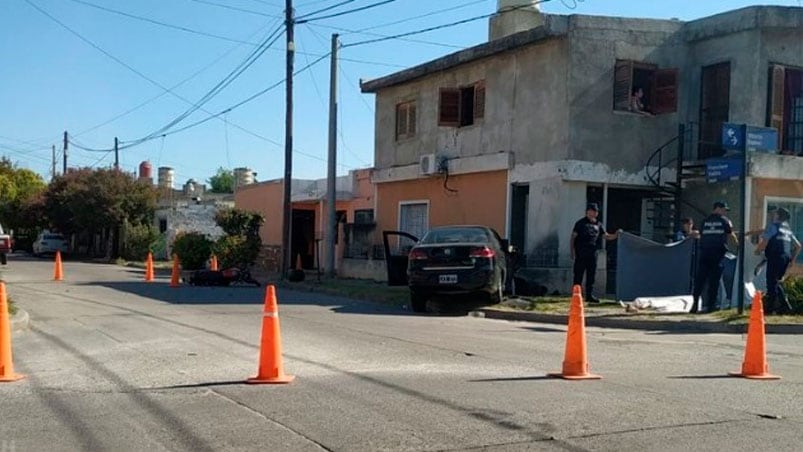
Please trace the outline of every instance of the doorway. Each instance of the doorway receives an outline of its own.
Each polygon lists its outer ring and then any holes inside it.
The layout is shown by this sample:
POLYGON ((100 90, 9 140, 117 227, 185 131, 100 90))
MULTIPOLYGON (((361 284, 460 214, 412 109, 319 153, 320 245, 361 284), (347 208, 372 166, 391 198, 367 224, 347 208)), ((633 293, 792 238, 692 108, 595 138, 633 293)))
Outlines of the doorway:
POLYGON ((510 232, 509 236, 510 242, 520 253, 524 254, 527 238, 527 227, 529 196, 529 185, 525 184, 514 184, 511 188, 511 203, 510 232))
POLYGON ((293 259, 290 265, 295 268, 299 255, 301 260, 302 269, 310 269, 314 268, 315 225, 315 211, 303 209, 292 209, 292 237, 291 250, 293 259))

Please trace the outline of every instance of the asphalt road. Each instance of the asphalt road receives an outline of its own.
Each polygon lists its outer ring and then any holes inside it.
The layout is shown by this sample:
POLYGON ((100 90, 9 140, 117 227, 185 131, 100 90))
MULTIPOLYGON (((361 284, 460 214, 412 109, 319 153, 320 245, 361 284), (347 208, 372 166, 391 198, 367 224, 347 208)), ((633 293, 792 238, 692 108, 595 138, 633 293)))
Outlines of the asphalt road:
POLYGON ((141 270, 105 265, 64 262, 65 282, 52 282, 53 262, 14 257, 2 271, 11 297, 31 315, 31 330, 13 335, 15 369, 28 376, 22 382, 0 384, 0 448, 4 452, 37 450, 251 450, 292 451, 465 450, 516 451, 520 450, 797 451, 803 442, 803 350, 800 336, 768 335, 770 370, 784 377, 779 381, 752 381, 724 376, 741 366, 744 339, 741 335, 677 334, 588 328, 589 362, 603 380, 574 382, 545 378, 547 372, 559 370, 563 359, 565 327, 454 316, 415 315, 379 305, 320 295, 280 290, 279 297, 285 371, 298 377, 290 386, 254 386, 241 383, 256 372, 264 288, 168 288, 168 278, 145 284, 141 270))

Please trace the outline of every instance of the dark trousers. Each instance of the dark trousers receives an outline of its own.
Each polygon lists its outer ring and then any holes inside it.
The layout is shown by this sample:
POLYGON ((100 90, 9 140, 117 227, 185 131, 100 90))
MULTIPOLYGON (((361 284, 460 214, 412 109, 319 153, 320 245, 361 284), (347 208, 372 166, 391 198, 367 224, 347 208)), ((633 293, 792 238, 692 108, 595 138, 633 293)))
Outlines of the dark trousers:
POLYGON ((704 287, 707 287, 706 296, 704 299, 704 310, 710 311, 718 307, 718 298, 719 284, 724 270, 723 259, 725 254, 719 253, 713 253, 702 251, 698 263, 696 276, 694 282, 693 294, 694 304, 693 311, 697 309, 699 299, 702 294, 704 287))
POLYGON ((586 284, 585 297, 590 298, 593 293, 593 287, 595 280, 595 276, 597 268, 597 254, 595 250, 590 251, 577 251, 575 256, 574 267, 573 265, 574 274, 573 285, 582 285, 584 273, 586 284))
POLYGON ((781 280, 786 272, 790 263, 790 256, 786 255, 779 256, 767 257, 766 273, 767 305, 765 308, 765 313, 787 313, 791 311, 791 308, 786 297, 781 280))

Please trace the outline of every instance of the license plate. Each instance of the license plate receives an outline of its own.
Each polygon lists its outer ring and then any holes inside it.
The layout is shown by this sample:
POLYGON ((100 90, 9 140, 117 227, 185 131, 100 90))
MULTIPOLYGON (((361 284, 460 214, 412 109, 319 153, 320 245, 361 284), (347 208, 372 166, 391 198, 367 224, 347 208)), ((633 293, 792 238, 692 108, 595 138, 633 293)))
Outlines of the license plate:
POLYGON ((458 281, 457 275, 439 275, 439 283, 442 284, 456 284, 458 281))

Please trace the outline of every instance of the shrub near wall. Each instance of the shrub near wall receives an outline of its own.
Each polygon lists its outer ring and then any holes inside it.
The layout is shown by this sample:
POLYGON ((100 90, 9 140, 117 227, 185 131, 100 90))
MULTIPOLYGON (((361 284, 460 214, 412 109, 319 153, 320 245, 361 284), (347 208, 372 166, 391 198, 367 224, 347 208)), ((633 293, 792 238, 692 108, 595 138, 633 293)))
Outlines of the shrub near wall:
POLYGON ((788 299, 795 313, 803 314, 803 278, 799 277, 788 277, 782 282, 788 299))
POLYGON ((179 258, 181 263, 181 267, 185 270, 196 270, 205 268, 207 260, 211 257, 212 242, 203 234, 195 232, 185 232, 177 235, 172 247, 173 251, 179 258))

